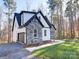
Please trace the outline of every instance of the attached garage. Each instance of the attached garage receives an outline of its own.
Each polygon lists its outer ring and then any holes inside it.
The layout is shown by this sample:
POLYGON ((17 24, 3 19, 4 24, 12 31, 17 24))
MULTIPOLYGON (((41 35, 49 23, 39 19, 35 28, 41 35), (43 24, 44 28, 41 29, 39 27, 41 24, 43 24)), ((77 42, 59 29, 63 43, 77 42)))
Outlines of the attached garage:
POLYGON ((25 33, 23 31, 22 33, 18 33, 18 36, 17 41, 23 43, 24 43, 25 39, 25 33))

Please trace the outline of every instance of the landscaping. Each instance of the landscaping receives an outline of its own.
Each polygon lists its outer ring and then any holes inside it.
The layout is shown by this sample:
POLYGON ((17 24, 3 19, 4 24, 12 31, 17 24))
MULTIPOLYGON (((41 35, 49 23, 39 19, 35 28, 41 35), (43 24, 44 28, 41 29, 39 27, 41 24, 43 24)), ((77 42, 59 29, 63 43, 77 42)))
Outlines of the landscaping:
POLYGON ((50 46, 36 50, 37 51, 32 52, 32 54, 36 56, 41 58, 42 59, 79 59, 79 42, 66 42, 59 44, 50 46))

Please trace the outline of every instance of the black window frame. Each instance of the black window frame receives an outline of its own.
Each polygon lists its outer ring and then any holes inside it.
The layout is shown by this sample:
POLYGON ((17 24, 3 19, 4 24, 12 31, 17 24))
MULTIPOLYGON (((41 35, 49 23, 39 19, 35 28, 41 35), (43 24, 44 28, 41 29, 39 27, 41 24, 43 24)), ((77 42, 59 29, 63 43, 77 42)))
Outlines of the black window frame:
POLYGON ((44 30, 44 36, 47 36, 47 30, 44 30))
POLYGON ((34 35, 33 35, 36 39, 38 36, 38 30, 36 29, 34 29, 34 35))

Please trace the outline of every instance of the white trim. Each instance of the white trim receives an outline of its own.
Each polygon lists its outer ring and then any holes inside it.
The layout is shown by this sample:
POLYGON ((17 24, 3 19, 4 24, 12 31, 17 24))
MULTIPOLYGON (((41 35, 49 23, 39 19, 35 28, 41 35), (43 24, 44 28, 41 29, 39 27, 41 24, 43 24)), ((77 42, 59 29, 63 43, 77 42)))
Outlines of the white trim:
POLYGON ((25 31, 24 38, 24 43, 26 43, 26 33, 25 31))
POLYGON ((50 40, 50 28, 42 28, 42 39, 43 41, 50 40), (44 36, 44 30, 46 30, 46 36, 44 36))
POLYGON ((47 36, 47 31, 48 30, 44 29, 44 36, 47 36))

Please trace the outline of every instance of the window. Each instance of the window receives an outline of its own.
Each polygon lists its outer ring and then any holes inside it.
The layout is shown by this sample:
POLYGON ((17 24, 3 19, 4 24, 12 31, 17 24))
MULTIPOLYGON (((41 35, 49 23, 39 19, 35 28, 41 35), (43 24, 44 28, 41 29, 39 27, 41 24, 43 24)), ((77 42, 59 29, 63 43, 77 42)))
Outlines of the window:
POLYGON ((44 30, 44 36, 46 36, 46 32, 48 31, 44 30))
POLYGON ((34 29, 34 37, 37 37, 37 33, 38 34, 36 29, 34 29))

